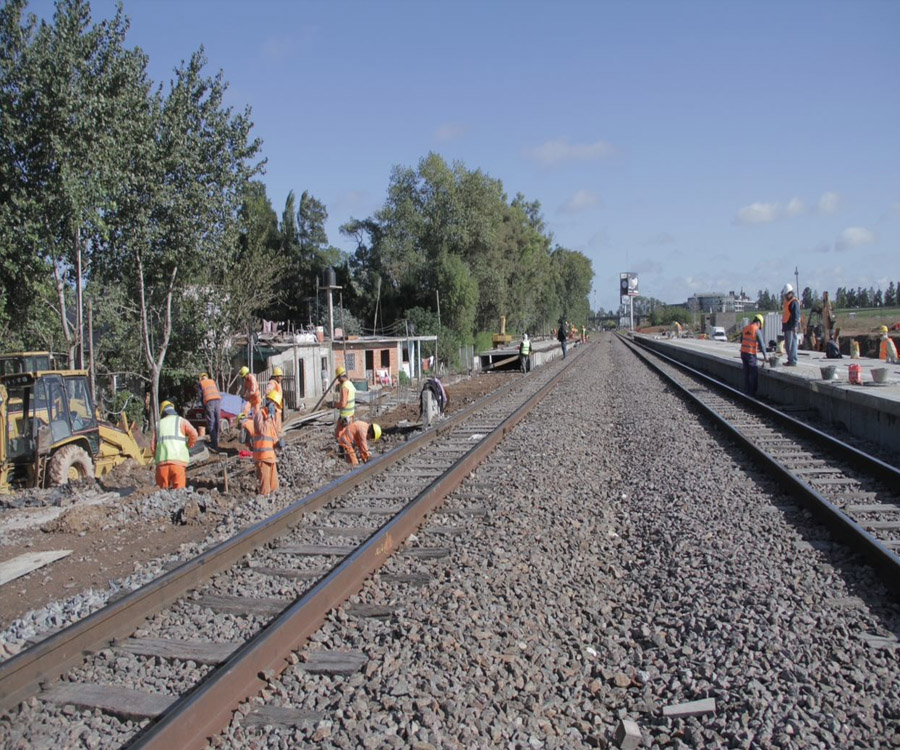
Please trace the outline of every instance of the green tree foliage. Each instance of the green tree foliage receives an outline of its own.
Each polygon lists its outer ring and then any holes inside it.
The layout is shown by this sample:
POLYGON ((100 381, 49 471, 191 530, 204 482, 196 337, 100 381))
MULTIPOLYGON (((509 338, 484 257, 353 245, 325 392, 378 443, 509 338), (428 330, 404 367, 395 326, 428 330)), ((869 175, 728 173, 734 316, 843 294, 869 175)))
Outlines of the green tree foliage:
POLYGON ((892 280, 891 280, 884 295, 884 305, 887 307, 891 307, 897 305, 897 288, 892 280))
POLYGON ((651 326, 661 326, 670 325, 678 322, 684 325, 690 318, 690 313, 685 306, 675 306, 663 305, 652 308, 649 318, 651 326))

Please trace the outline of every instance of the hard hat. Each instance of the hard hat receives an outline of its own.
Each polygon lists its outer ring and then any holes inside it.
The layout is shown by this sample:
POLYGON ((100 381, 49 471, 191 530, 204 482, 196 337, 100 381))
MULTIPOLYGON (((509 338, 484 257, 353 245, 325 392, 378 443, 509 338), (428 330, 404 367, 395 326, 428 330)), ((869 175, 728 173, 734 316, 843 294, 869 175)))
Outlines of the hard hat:
POLYGON ((237 417, 237 421, 239 422, 243 421, 247 419, 247 417, 245 413, 241 412, 237 417))
POLYGON ((888 333, 888 327, 885 325, 881 325, 879 330, 880 330, 881 333, 888 333))
POLYGON ((167 400, 160 403, 160 415, 164 414, 167 409, 170 409, 174 411, 174 404, 167 400))
POLYGON ((782 291, 782 296, 785 296, 790 293, 793 293, 794 290, 792 285, 790 283, 786 283, 782 291))
POLYGON ((376 423, 372 423, 371 427, 373 434, 373 441, 376 442, 380 439, 382 432, 381 427, 376 423))
POLYGON ((209 377, 208 373, 204 372, 199 375, 199 380, 203 380, 209 378, 209 377))
POLYGON ((763 315, 759 314, 758 314, 754 316, 754 320, 758 322, 760 325, 764 324, 764 319, 763 315))
POLYGON ((340 377, 346 375, 346 369, 342 366, 338 366, 335 371, 336 372, 336 376, 340 377))
POLYGON ((250 371, 248 366, 242 366, 239 372, 240 377, 244 377, 249 374, 250 371))
POLYGON ((283 369, 279 366, 275 366, 273 369, 272 376, 274 377, 283 376, 283 369))

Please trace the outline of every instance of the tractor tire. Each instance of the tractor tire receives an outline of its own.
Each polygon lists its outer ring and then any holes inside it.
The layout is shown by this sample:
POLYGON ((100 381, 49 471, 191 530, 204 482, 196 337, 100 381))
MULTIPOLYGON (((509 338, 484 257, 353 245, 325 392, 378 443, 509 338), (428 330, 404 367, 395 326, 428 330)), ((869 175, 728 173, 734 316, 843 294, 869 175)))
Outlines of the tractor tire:
POLYGON ((47 473, 49 486, 53 487, 67 484, 71 481, 94 477, 94 467, 91 458, 84 449, 76 445, 68 445, 58 450, 53 456, 50 461, 47 473))

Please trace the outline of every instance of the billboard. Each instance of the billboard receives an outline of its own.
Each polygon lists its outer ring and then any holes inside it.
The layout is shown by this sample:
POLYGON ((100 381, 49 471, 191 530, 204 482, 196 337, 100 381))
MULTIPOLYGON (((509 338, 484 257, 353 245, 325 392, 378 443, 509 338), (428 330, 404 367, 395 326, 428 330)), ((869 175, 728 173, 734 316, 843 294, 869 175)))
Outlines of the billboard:
POLYGON ((636 273, 624 272, 620 274, 620 296, 625 297, 634 297, 639 295, 638 286, 638 277, 636 273))

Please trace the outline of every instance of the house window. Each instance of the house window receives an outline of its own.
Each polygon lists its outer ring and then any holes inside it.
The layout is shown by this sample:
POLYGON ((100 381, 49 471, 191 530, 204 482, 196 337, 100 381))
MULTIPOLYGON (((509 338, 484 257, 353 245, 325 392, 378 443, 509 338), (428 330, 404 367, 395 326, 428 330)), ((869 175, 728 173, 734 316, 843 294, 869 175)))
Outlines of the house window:
POLYGON ((356 369, 356 353, 352 352, 346 352, 345 355, 345 366, 348 373, 353 373, 356 369))
POLYGON ((380 366, 383 368, 390 368, 390 349, 385 349, 380 351, 380 366))

